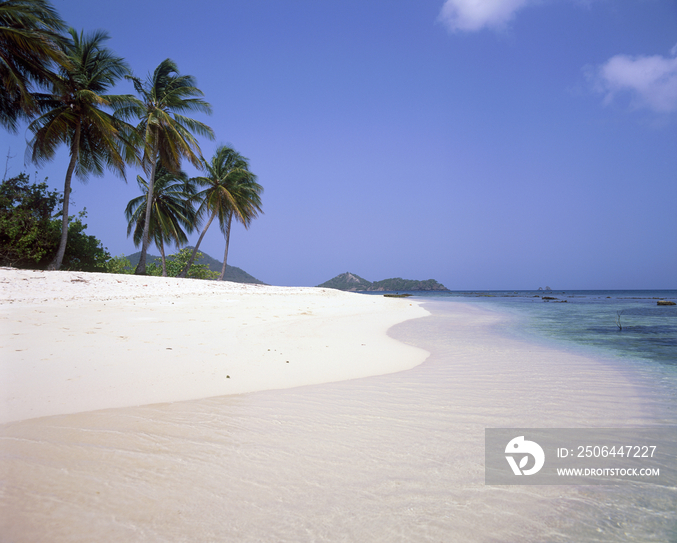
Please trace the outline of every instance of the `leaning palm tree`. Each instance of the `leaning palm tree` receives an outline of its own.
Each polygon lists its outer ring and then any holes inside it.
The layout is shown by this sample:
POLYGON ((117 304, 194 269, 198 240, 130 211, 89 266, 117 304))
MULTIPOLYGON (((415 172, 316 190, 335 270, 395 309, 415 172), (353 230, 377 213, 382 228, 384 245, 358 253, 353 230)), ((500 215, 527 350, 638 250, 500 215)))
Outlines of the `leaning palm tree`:
POLYGON ((67 61, 52 78, 51 93, 40 95, 38 106, 43 113, 27 127, 34 135, 28 146, 27 154, 34 163, 41 165, 52 159, 61 143, 69 148, 70 160, 65 177, 62 216, 62 233, 56 256, 50 264, 48 269, 60 269, 67 243, 69 198, 73 173, 84 181, 91 172, 101 177, 106 167, 124 178, 126 162, 137 162, 136 150, 130 139, 133 128, 105 111, 104 107, 122 108, 133 96, 105 94, 119 80, 130 72, 124 59, 115 55, 102 44, 109 38, 105 32, 98 31, 90 35, 79 34, 71 28, 69 32, 71 39, 63 45, 63 53, 67 61))
POLYGON ((35 85, 44 86, 50 81, 53 72, 50 68, 56 63, 64 63, 62 31, 66 28, 56 11, 47 0, 0 0, 0 123, 11 132, 17 133, 17 120, 28 118, 37 113, 33 93, 35 85))
POLYGON ((180 75, 176 64, 169 59, 165 59, 148 78, 144 84, 138 78, 130 78, 141 99, 134 99, 134 104, 130 107, 120 108, 117 113, 123 117, 133 115, 141 119, 136 131, 143 139, 143 154, 142 163, 149 181, 141 254, 135 273, 141 275, 146 273, 147 250, 150 243, 150 218, 154 189, 155 172, 158 162, 169 171, 176 172, 180 170, 181 160, 185 158, 195 166, 200 167, 201 150, 193 133, 213 138, 213 130, 201 122, 185 116, 186 112, 200 112, 211 113, 211 106, 201 98, 203 94, 195 85, 193 76, 180 75))
POLYGON ((256 181, 256 175, 247 176, 238 176, 229 191, 233 197, 235 204, 233 208, 228 211, 227 222, 224 232, 226 242, 222 270, 217 280, 222 281, 225 276, 227 265, 231 228, 233 217, 247 229, 248 229, 253 219, 258 217, 258 213, 263 213, 261 209, 261 195, 264 189, 256 181))
POLYGON ((230 147, 221 145, 209 163, 203 159, 203 167, 207 175, 194 178, 196 183, 206 188, 195 196, 196 200, 201 202, 197 212, 199 218, 208 214, 209 218, 199 238, 189 261, 178 277, 185 277, 196 256, 199 246, 212 222, 218 217, 220 227, 226 238, 226 246, 221 274, 217 280, 223 280, 226 269, 232 219, 234 218, 248 228, 251 222, 261 212, 261 201, 260 196, 264 189, 256 181, 256 175, 249 171, 248 160, 230 147))
MULTIPOLYGON (((162 262, 162 276, 167 277, 165 249, 165 244, 174 243, 178 245, 187 244, 186 231, 190 233, 196 223, 195 211, 192 204, 192 198, 196 195, 195 183, 182 171, 177 174, 171 172, 159 164, 156 168, 152 208, 150 216, 151 222, 149 232, 154 242, 160 251, 162 262)), ((129 202, 125 210, 125 214, 128 221, 127 236, 133 232, 133 241, 137 248, 142 242, 146 214, 147 196, 149 187, 149 183, 140 176, 136 177, 143 194, 129 202)))

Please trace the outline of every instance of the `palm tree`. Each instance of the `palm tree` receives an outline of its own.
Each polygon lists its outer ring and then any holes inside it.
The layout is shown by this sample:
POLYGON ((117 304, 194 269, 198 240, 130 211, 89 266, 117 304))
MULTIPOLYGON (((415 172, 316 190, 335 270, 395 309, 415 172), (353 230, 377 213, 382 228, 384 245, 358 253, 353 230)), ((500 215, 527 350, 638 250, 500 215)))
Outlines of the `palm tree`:
POLYGON ((32 93, 34 85, 45 85, 51 80, 51 68, 54 62, 63 63, 62 47, 63 39, 61 32, 66 28, 55 9, 45 0, 0 0, 0 123, 11 132, 17 133, 17 121, 22 118, 28 118, 36 113, 36 105, 32 93))
MULTIPOLYGON (((192 203, 192 199, 196 194, 195 184, 184 172, 172 173, 161 165, 157 165, 154 186, 153 202, 150 218, 151 222, 149 232, 154 242, 160 251, 162 260, 162 276, 167 277, 165 252, 164 248, 166 243, 186 244, 188 240, 184 228, 190 233, 193 229, 196 222, 196 216, 192 203)), ((149 185, 141 176, 137 176, 137 181, 144 194, 131 200, 126 207, 125 214, 128 221, 127 236, 133 232, 133 241, 137 248, 142 242, 146 216, 147 197, 149 185)))
POLYGON ((155 172, 158 162, 170 172, 180 171, 181 161, 184 157, 195 166, 200 167, 201 151, 193 132, 213 139, 213 132, 210 127, 182 114, 196 111, 211 113, 211 106, 201 98, 203 94, 195 85, 193 76, 180 75, 176 65, 171 59, 165 59, 148 78, 144 84, 138 78, 131 78, 141 99, 134 99, 134 104, 130 107, 120 108, 117 113, 125 117, 132 114, 141 119, 136 131, 143 139, 143 156, 142 163, 150 181, 147 194, 146 216, 144 226, 141 255, 135 273, 141 275, 146 274, 146 260, 147 250, 150 243, 150 217, 154 188, 155 172))
POLYGON ((105 111, 103 107, 121 108, 131 100, 132 96, 104 94, 119 80, 130 72, 125 61, 102 45, 109 37, 105 32, 97 31, 90 35, 78 34, 72 27, 69 31, 71 39, 64 44, 63 53, 68 61, 51 80, 51 93, 40 96, 38 105, 43 114, 31 123, 28 128, 34 135, 29 144, 27 152, 33 162, 42 165, 53 158, 58 147, 63 143, 69 148, 70 160, 65 179, 61 238, 57 254, 48 269, 60 269, 67 242, 69 200, 72 174, 84 180, 91 173, 102 176, 106 167, 124 178, 126 162, 137 162, 137 154, 130 140, 132 127, 105 111))
POLYGON ((263 213, 261 209, 261 200, 260 196, 264 189, 255 181, 256 175, 239 177, 229 191, 233 197, 235 202, 235 207, 228 211, 227 222, 224 234, 225 234, 226 242, 222 270, 217 280, 221 281, 224 280, 227 265, 232 219, 234 218, 248 229, 253 219, 258 217, 258 213, 263 213))
POLYGON ((249 171, 248 160, 230 147, 221 144, 208 164, 203 158, 203 167, 208 175, 194 178, 195 183, 207 187, 194 197, 201 202, 197 212, 199 218, 209 213, 209 218, 193 251, 191 258, 178 277, 185 277, 196 256, 199 246, 213 220, 218 217, 219 224, 226 239, 226 246, 222 270, 218 280, 223 280, 226 270, 231 226, 233 217, 247 228, 251 222, 261 212, 261 201, 260 196, 264 189, 256 181, 256 175, 249 171))

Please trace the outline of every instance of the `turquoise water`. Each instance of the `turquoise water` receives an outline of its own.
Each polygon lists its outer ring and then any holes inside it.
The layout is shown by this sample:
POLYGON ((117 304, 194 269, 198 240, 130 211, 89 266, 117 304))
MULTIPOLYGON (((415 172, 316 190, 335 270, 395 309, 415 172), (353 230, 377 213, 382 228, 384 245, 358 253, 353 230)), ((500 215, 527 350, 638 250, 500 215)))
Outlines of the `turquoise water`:
MULTIPOLYGON (((578 354, 588 355, 620 369, 634 386, 634 391, 645 409, 645 417, 641 426, 677 427, 677 306, 657 306, 658 299, 677 302, 677 290, 641 291, 512 291, 425 293, 415 293, 416 298, 438 302, 453 301, 476 304, 484 308, 510 314, 513 318, 504 322, 502 333, 538 344, 542 344, 578 354), (556 299, 544 301, 544 296, 556 299)), ((583 508, 569 511, 570 526, 562 531, 565 541, 677 541, 677 527, 673 516, 665 512, 675 510, 675 487, 661 488, 651 485, 635 485, 629 488, 622 489, 610 486, 596 489, 582 487, 581 492, 586 495, 583 508), (633 516, 643 535, 638 538, 621 529, 633 516)))
POLYGON ((435 301, 461 301, 512 315, 502 330, 506 335, 603 360, 627 372, 630 379, 637 384, 637 392, 654 413, 653 424, 677 426, 677 306, 658 306, 658 300, 677 302, 677 290, 557 290, 553 291, 483 291, 415 292, 415 299, 435 301), (543 297, 555 298, 545 301, 543 297))
POLYGON ((657 306, 658 299, 677 302, 677 290, 569 291, 558 290, 554 291, 481 291, 417 292, 413 293, 418 299, 443 300, 454 300, 478 304, 517 316, 510 332, 534 341, 556 342, 560 348, 582 351, 599 356, 634 361, 643 361, 670 367, 677 371, 677 306, 657 306), (541 297, 550 297, 556 299, 546 301, 541 297))

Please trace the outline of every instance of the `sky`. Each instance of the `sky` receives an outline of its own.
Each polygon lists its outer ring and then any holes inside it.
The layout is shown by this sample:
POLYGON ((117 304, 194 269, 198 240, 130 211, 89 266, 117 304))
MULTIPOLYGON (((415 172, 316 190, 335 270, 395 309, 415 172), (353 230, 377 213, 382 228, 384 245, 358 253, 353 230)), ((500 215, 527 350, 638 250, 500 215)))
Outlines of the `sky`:
MULTIPOLYGON (((88 0, 51 0, 63 19, 77 30, 109 32, 108 47, 127 60, 135 74, 144 79, 164 58, 175 60, 181 73, 194 76, 214 114, 194 116, 214 129, 216 140, 199 139, 203 154, 209 160, 219 144, 229 144, 247 158, 263 189, 263 213, 248 229, 233 227, 228 261, 270 285, 315 286, 347 270, 371 281, 394 277, 437 280, 452 290, 535 289, 677 289, 677 2, 670 0, 199 0, 118 0, 114 3, 88 0)), ((142 172, 130 167, 126 182, 111 172, 83 183, 74 179, 71 214, 87 208, 87 232, 98 237, 113 256, 138 251, 126 234, 125 205, 140 193, 135 176, 142 172)), ((37 171, 24 157, 29 132, 23 126, 16 137, 0 130, 5 176, 37 171)), ((37 178, 62 191, 69 154, 65 146, 53 161, 36 172, 37 178)), ((226 241, 214 223, 200 248, 221 261, 226 241)), ((134 93, 129 83, 121 83, 115 93, 134 93)), ((188 175, 199 173, 186 163, 188 175)))

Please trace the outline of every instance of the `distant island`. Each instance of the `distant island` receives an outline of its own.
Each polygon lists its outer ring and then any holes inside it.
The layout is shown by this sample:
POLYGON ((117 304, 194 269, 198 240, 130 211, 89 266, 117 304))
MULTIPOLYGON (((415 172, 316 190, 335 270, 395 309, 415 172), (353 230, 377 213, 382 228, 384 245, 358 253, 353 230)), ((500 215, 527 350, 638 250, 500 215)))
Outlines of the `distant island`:
MULTIPOLYGON (((238 267, 227 265, 224 280, 232 282, 251 284, 259 284, 264 285, 266 284, 257 279, 238 267)), ((222 268, 223 263, 204 253, 200 253, 203 255, 199 258, 196 257, 195 264, 203 264, 208 266, 211 271, 220 273, 222 268)), ((139 261, 141 252, 137 252, 125 257, 130 261, 132 269, 136 267, 139 261)), ((159 265, 162 257, 148 254, 147 259, 148 264, 155 262, 159 265)), ((187 247, 192 250, 194 247, 187 247)))
POLYGON ((392 291, 396 292, 403 291, 444 291, 449 290, 444 286, 433 279, 423 280, 423 281, 398 278, 394 278, 371 282, 353 273, 347 272, 337 276, 317 287, 329 288, 346 291, 392 291))

